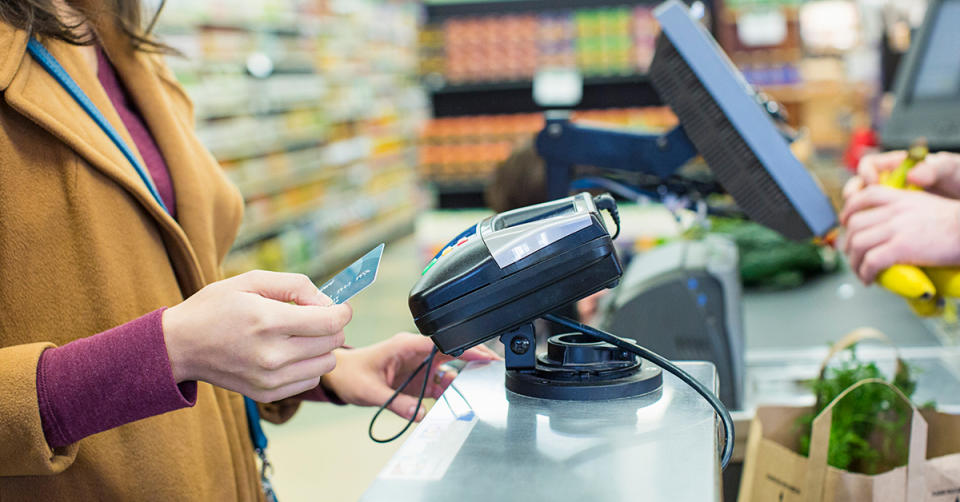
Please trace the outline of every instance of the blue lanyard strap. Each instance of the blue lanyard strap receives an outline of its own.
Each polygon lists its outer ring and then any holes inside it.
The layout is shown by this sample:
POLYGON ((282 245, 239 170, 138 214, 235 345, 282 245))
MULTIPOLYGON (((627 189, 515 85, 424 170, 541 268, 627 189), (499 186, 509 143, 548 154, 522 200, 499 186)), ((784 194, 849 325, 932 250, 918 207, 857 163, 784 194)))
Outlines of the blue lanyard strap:
POLYGON ((30 54, 74 99, 97 124, 119 149, 132 165, 140 178, 144 182, 152 196, 165 212, 169 213, 152 180, 131 149, 112 125, 49 51, 35 39, 31 38, 28 42, 27 49, 30 54))
POLYGON ((255 449, 259 453, 266 449, 267 445, 267 439, 261 425, 259 412, 257 403, 252 399, 248 397, 244 397, 246 413, 248 419, 249 433, 255 449))
MULTIPOLYGON (((111 124, 50 52, 35 39, 31 38, 28 42, 27 50, 31 55, 71 96, 96 123, 120 150, 134 168, 140 178, 144 182, 153 198, 165 211, 169 213, 152 180, 131 149, 111 124)), ((267 447, 267 440, 260 423, 260 417, 256 402, 245 396, 245 409, 248 420, 251 439, 256 450, 260 453, 267 447)))

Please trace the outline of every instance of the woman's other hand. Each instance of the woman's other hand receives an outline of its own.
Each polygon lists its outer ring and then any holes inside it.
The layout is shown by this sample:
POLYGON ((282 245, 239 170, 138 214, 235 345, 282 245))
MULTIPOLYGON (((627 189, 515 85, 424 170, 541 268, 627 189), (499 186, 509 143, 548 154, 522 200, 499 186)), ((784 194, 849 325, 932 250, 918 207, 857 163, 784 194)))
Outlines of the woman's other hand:
POLYGON ((337 361, 332 351, 344 343, 343 329, 353 316, 349 305, 333 305, 330 299, 321 293, 308 277, 298 274, 252 271, 207 286, 180 304, 165 311, 163 315, 163 330, 175 381, 201 380, 242 394, 260 402, 272 402, 315 388, 321 376, 333 370, 337 361))
POLYGON ((610 291, 609 289, 605 289, 584 298, 583 298, 576 303, 576 307, 580 322, 587 324, 591 323, 598 312, 601 299, 608 295, 610 291))
POLYGON ((924 266, 949 266, 960 265, 960 201, 924 192, 895 189, 877 185, 872 185, 853 193, 847 201, 841 215, 841 222, 847 229, 842 251, 848 256, 851 268, 866 283, 872 282, 878 273, 895 264, 910 264, 924 266))
MULTIPOLYGON (((379 406, 386 402, 403 382, 430 353, 435 344, 427 337, 418 334, 400 333, 382 342, 362 348, 336 350, 337 368, 323 377, 323 385, 346 403, 364 406, 379 406)), ((454 358, 438 352, 431 367, 417 375, 387 409, 404 418, 411 419, 417 407, 417 400, 424 378, 428 379, 425 397, 438 398, 457 375, 452 371, 443 371, 440 366, 454 358)), ((465 351, 460 358, 467 361, 495 360, 500 358, 492 350, 481 345, 465 351)), ((421 420, 425 412, 422 406, 415 420, 421 420)))

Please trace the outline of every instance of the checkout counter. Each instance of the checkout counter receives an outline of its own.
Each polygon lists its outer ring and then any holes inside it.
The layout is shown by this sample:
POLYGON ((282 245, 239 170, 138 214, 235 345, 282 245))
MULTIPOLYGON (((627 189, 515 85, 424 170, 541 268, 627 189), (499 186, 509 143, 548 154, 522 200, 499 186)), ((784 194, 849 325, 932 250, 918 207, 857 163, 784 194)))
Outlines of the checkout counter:
MULTIPOLYGON (((652 502, 685 500, 720 501, 720 472, 717 460, 717 432, 714 411, 699 395, 672 375, 664 375, 663 389, 653 395, 597 402, 534 399, 507 392, 503 385, 504 369, 502 362, 469 365, 447 390, 361 498, 363 502, 445 501, 455 499, 464 502, 543 500, 562 502, 641 500, 652 502)), ((701 362, 680 363, 682 368, 713 389, 717 383, 713 364, 701 362)))
MULTIPOLYGON (((719 422, 711 407, 688 386, 666 373, 661 387, 653 393, 606 401, 538 399, 505 390, 503 362, 469 365, 453 383, 363 496, 362 501, 497 500, 591 500, 702 501, 733 500, 739 480, 736 464, 721 475, 717 454, 719 422)), ((835 224, 833 210, 758 107, 754 97, 742 87, 679 3, 669 1, 656 12, 669 40, 660 41, 650 76, 684 126, 658 138, 602 131, 572 124, 563 116, 551 116, 537 143, 548 169, 548 191, 558 197, 568 192, 572 164, 601 160, 602 167, 627 170, 642 162, 649 173, 667 178, 697 150, 749 217, 796 240, 823 234, 835 224)), ((857 327, 870 326, 887 333, 906 361, 918 368, 917 402, 934 399, 942 410, 960 409, 960 352, 943 326, 918 319, 900 298, 880 289, 863 287, 849 271, 842 271, 789 290, 716 293, 742 305, 742 321, 712 330, 742 337, 741 357, 732 365, 743 371, 743 394, 737 396, 735 463, 742 454, 754 408, 759 404, 812 404, 813 397, 802 382, 815 377, 831 343, 857 327)), ((715 390, 723 384, 713 363, 682 361, 679 365, 703 385, 715 390)), ((888 347, 858 348, 859 355, 892 372, 894 353, 888 347)), ((684 294, 703 307, 709 297, 692 284, 684 294)), ((714 313, 702 308, 702 318, 735 317, 736 312, 714 313)), ((649 228, 642 220, 624 217, 622 221, 649 228)), ((450 341, 450 351, 434 340, 445 353, 463 348, 450 341)), ((686 306, 667 302, 663 308, 683 310, 686 306)), ((644 344, 642 328, 632 335, 644 344)))

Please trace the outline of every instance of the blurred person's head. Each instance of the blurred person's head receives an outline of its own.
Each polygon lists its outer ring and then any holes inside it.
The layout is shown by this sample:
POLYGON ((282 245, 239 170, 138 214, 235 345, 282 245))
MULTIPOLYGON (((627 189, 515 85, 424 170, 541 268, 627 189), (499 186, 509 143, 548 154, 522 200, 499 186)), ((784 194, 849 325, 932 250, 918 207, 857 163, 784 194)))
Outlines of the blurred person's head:
POLYGON ((152 39, 150 34, 157 16, 166 1, 160 0, 157 9, 150 16, 145 15, 144 6, 142 0, 1 0, 0 5, 0 21, 21 30, 25 31, 33 37, 58 39, 75 45, 88 45, 96 42, 96 28, 110 27, 118 30, 128 37, 135 49, 159 52, 169 52, 168 48, 152 39), (91 31, 91 26, 97 27, 91 31))
POLYGON ((537 152, 532 140, 523 143, 514 149, 509 157, 497 166, 485 191, 485 201, 488 207, 498 213, 547 201, 546 174, 545 163, 537 152))

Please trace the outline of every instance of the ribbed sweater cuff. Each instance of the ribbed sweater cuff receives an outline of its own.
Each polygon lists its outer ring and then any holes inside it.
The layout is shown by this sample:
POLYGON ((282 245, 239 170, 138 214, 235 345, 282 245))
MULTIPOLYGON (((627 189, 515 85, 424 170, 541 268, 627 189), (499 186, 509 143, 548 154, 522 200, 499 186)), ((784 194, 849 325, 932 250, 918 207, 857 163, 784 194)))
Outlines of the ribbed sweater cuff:
POLYGON ((165 309, 161 308, 125 324, 86 338, 78 339, 63 346, 46 350, 40 357, 37 376, 37 390, 43 431, 49 445, 55 448, 69 445, 85 437, 138 420, 195 405, 197 392, 196 382, 185 382, 178 385, 174 380, 162 330, 162 314, 165 309))

